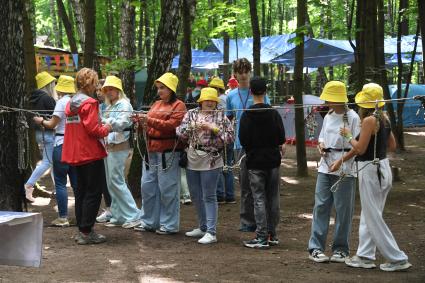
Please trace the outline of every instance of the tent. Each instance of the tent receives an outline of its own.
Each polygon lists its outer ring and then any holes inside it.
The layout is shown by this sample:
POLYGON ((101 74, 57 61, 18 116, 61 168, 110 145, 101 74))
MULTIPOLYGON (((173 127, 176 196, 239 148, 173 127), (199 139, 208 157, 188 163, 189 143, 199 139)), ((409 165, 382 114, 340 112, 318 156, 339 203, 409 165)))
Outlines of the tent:
MULTIPOLYGON (((409 53, 413 52, 414 47, 415 35, 409 35, 405 36, 401 36, 401 53, 409 53)), ((393 38, 388 38, 384 40, 384 52, 387 54, 397 54, 397 38, 395 37, 393 38)), ((423 53, 422 42, 421 37, 419 37, 418 42, 417 49, 417 53, 423 53)))
MULTIPOLYGON (((407 100, 404 105, 403 116, 403 123, 405 127, 410 127, 425 126, 424 111, 425 110, 421 109, 418 114, 418 111, 421 105, 420 101, 416 100, 407 100)), ((410 84, 408 93, 407 97, 412 98, 419 95, 425 95, 425 85, 410 84)), ((397 98, 397 85, 390 85, 389 88, 391 96, 393 99, 397 98)), ((398 105, 397 101, 393 101, 393 105, 396 111, 398 105)), ((402 95, 403 97, 406 86, 404 83, 402 86, 402 95)))
MULTIPOLYGON (((398 64, 398 58, 397 54, 393 54, 391 57, 387 58, 386 59, 386 65, 392 67, 397 66, 398 64)), ((412 54, 407 53, 403 53, 401 56, 402 64, 410 64, 411 62, 412 54)), ((417 62, 422 62, 423 58, 421 54, 416 54, 415 57, 414 61, 417 62)))
POLYGON ((148 75, 147 73, 147 69, 145 68, 140 70, 135 73, 135 86, 136 104, 138 109, 142 104, 143 106, 143 100, 144 92, 147 80, 148 75))
MULTIPOLYGON (((350 64, 354 62, 354 53, 353 49, 347 40, 329 40, 323 39, 307 38, 304 44, 304 66, 314 68, 344 64, 350 64)), ((282 54, 274 58, 272 62, 291 66, 295 66, 295 46, 283 54, 282 54)))
MULTIPOLYGON (((218 69, 219 65, 223 63, 223 57, 222 53, 218 52, 211 52, 193 49, 192 50, 192 64, 191 66, 193 71, 203 71, 207 70, 218 69)), ((171 67, 173 69, 177 69, 179 66, 179 61, 180 55, 176 55, 173 59, 171 67)))

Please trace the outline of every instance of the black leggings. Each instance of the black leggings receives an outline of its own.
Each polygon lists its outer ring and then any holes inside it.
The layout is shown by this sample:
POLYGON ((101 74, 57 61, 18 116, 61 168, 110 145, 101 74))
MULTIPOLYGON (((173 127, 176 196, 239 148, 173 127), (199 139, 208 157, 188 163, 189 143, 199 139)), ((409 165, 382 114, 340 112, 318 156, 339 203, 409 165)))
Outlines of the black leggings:
POLYGON ((103 191, 108 189, 107 188, 104 163, 103 159, 95 161, 80 166, 76 166, 78 181, 78 188, 75 192, 75 211, 78 229, 82 232, 87 233, 91 232, 93 226, 94 226, 100 205, 103 191))

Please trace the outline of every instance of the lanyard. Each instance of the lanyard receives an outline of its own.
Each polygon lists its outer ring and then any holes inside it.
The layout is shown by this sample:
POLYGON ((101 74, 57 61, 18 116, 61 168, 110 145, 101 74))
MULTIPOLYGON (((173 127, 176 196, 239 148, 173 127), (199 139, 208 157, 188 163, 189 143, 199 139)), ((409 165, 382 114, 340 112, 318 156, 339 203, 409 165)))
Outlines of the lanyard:
POLYGON ((241 108, 245 110, 247 105, 248 99, 249 101, 249 96, 250 94, 248 93, 246 98, 244 103, 244 101, 243 101, 240 91, 239 87, 238 90, 238 94, 240 99, 240 103, 241 102, 243 107, 241 108))

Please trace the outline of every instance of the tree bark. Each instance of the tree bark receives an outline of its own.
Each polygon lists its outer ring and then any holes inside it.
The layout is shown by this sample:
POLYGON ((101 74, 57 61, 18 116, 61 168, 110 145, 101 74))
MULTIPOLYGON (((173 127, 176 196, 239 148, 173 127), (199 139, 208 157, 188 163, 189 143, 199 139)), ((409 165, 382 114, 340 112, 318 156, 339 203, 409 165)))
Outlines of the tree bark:
MULTIPOLYGON (((0 95, 0 105, 11 107, 23 108, 26 89, 25 78, 25 63, 23 21, 23 14, 26 9, 22 0, 9 0, 3 1, 2 9, 0 9, 0 25, 7 28, 0 29, 0 61, 4 65, 0 71, 0 87, 2 91, 0 95)), ((19 124, 18 117, 22 117, 16 112, 2 113, 2 125, 0 129, 0 210, 22 211, 23 192, 23 188, 25 177, 22 170, 18 170, 18 157, 23 153, 19 151, 18 143, 19 137, 18 132, 19 124)))
POLYGON ((65 7, 62 0, 56 0, 58 9, 58 12, 59 16, 63 23, 67 36, 71 51, 71 53, 76 54, 78 53, 78 50, 76 41, 74 35, 73 28, 69 20, 69 18, 66 12, 65 7))
MULTIPOLYGON (((136 57, 135 32, 135 6, 131 4, 131 0, 123 0, 121 6, 121 17, 120 28, 121 32, 120 43, 120 49, 119 56, 127 60, 134 60, 136 57)), ((124 91, 129 98, 132 103, 135 104, 135 94, 134 90, 135 84, 134 69, 134 65, 130 64, 131 66, 125 69, 120 71, 120 76, 122 80, 123 86, 124 91)))
POLYGON ((400 25, 401 31, 401 35, 409 35, 409 18, 408 13, 406 13, 409 8, 409 0, 400 0, 399 5, 399 14, 400 12, 402 17, 401 20, 400 25))
POLYGON ((55 4, 55 0, 50 0, 49 3, 50 12, 50 16, 52 20, 52 26, 54 38, 55 46, 59 47, 59 31, 57 17, 56 9, 55 4))
POLYGON ((85 31, 84 40, 84 61, 83 63, 85 67, 91 68, 95 68, 96 46, 96 38, 95 34, 96 26, 96 0, 85 0, 84 11, 84 27, 85 31))
MULTIPOLYGON (((77 28, 77 33, 78 35, 81 48, 84 52, 85 44, 85 28, 84 17, 85 19, 83 7, 84 7, 84 1, 82 0, 70 0, 71 4, 73 8, 74 15, 77 28)), ((89 1, 91 0, 86 0, 89 1)))
POLYGON ((144 20, 145 36, 145 48, 146 64, 147 66, 150 62, 152 52, 151 41, 151 36, 150 19, 147 15, 148 15, 148 4, 146 1, 146 5, 144 7, 144 14, 147 16, 145 16, 144 20))
MULTIPOLYGON (((303 105, 303 72, 304 50, 304 37, 305 35, 302 28, 306 25, 307 8, 307 4, 305 0, 297 0, 297 30, 296 35, 300 42, 295 49, 295 62, 294 73, 295 93, 294 97, 296 105, 303 105)), ((304 111, 302 107, 297 107, 295 110, 296 145, 297 159, 297 176, 307 176, 308 172, 305 143, 305 134, 304 111)))
MULTIPOLYGON (((261 74, 261 64, 260 60, 261 52, 261 37, 258 18, 256 0, 250 0, 249 2, 250 8, 251 24, 253 36, 253 55, 254 75, 256 76, 260 76, 261 74)), ((264 6, 264 2, 263 0, 263 4, 264 6)))
POLYGON ((138 55, 139 59, 143 59, 144 55, 143 34, 144 20, 144 16, 148 16, 144 14, 144 10, 143 6, 147 4, 146 3, 145 0, 140 0, 139 22, 138 25, 138 55))
POLYGON ((182 9, 181 13, 182 15, 183 33, 181 41, 178 73, 179 79, 179 83, 177 91, 177 95, 184 100, 185 95, 186 97, 188 81, 191 69, 192 60, 191 47, 191 32, 192 24, 195 18, 196 13, 196 0, 182 0, 182 9))
POLYGON ((154 52, 148 68, 148 76, 144 96, 144 104, 152 102, 156 96, 156 92, 154 88, 154 81, 165 72, 168 71, 173 57, 174 57, 177 47, 177 39, 181 18, 180 12, 182 3, 181 0, 161 0, 161 17, 158 28, 157 34, 155 39, 154 52))
MULTIPOLYGON (((418 0, 418 13, 420 25, 422 42, 422 48, 425 49, 425 0, 418 0)), ((425 78, 425 60, 424 51, 423 54, 423 59, 422 70, 422 74, 425 78)))

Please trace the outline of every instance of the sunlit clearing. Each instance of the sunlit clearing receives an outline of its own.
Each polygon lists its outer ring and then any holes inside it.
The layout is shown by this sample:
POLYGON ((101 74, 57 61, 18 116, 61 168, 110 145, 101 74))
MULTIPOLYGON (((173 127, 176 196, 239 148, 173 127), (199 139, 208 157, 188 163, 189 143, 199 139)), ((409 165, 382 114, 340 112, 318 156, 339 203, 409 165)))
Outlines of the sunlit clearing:
POLYGON ((282 180, 287 183, 295 185, 299 184, 300 182, 294 178, 288 177, 281 177, 281 181, 282 180))
POLYGON ((172 282, 181 282, 183 281, 178 281, 173 279, 167 278, 162 277, 153 275, 143 275, 139 278, 139 282, 144 283, 160 283, 167 282, 165 283, 172 282))
POLYGON ((407 206, 412 207, 413 207, 421 209, 425 209, 425 207, 420 205, 414 204, 410 204, 407 206))
POLYGON ((405 134, 416 136, 425 136, 425 132, 405 132, 405 134))
POLYGON ((307 161, 307 166, 311 168, 317 168, 318 164, 318 162, 316 161, 307 161))
POLYGON ((48 198, 36 197, 34 202, 32 203, 31 204, 31 205, 36 206, 46 206, 50 204, 51 198, 48 198))

